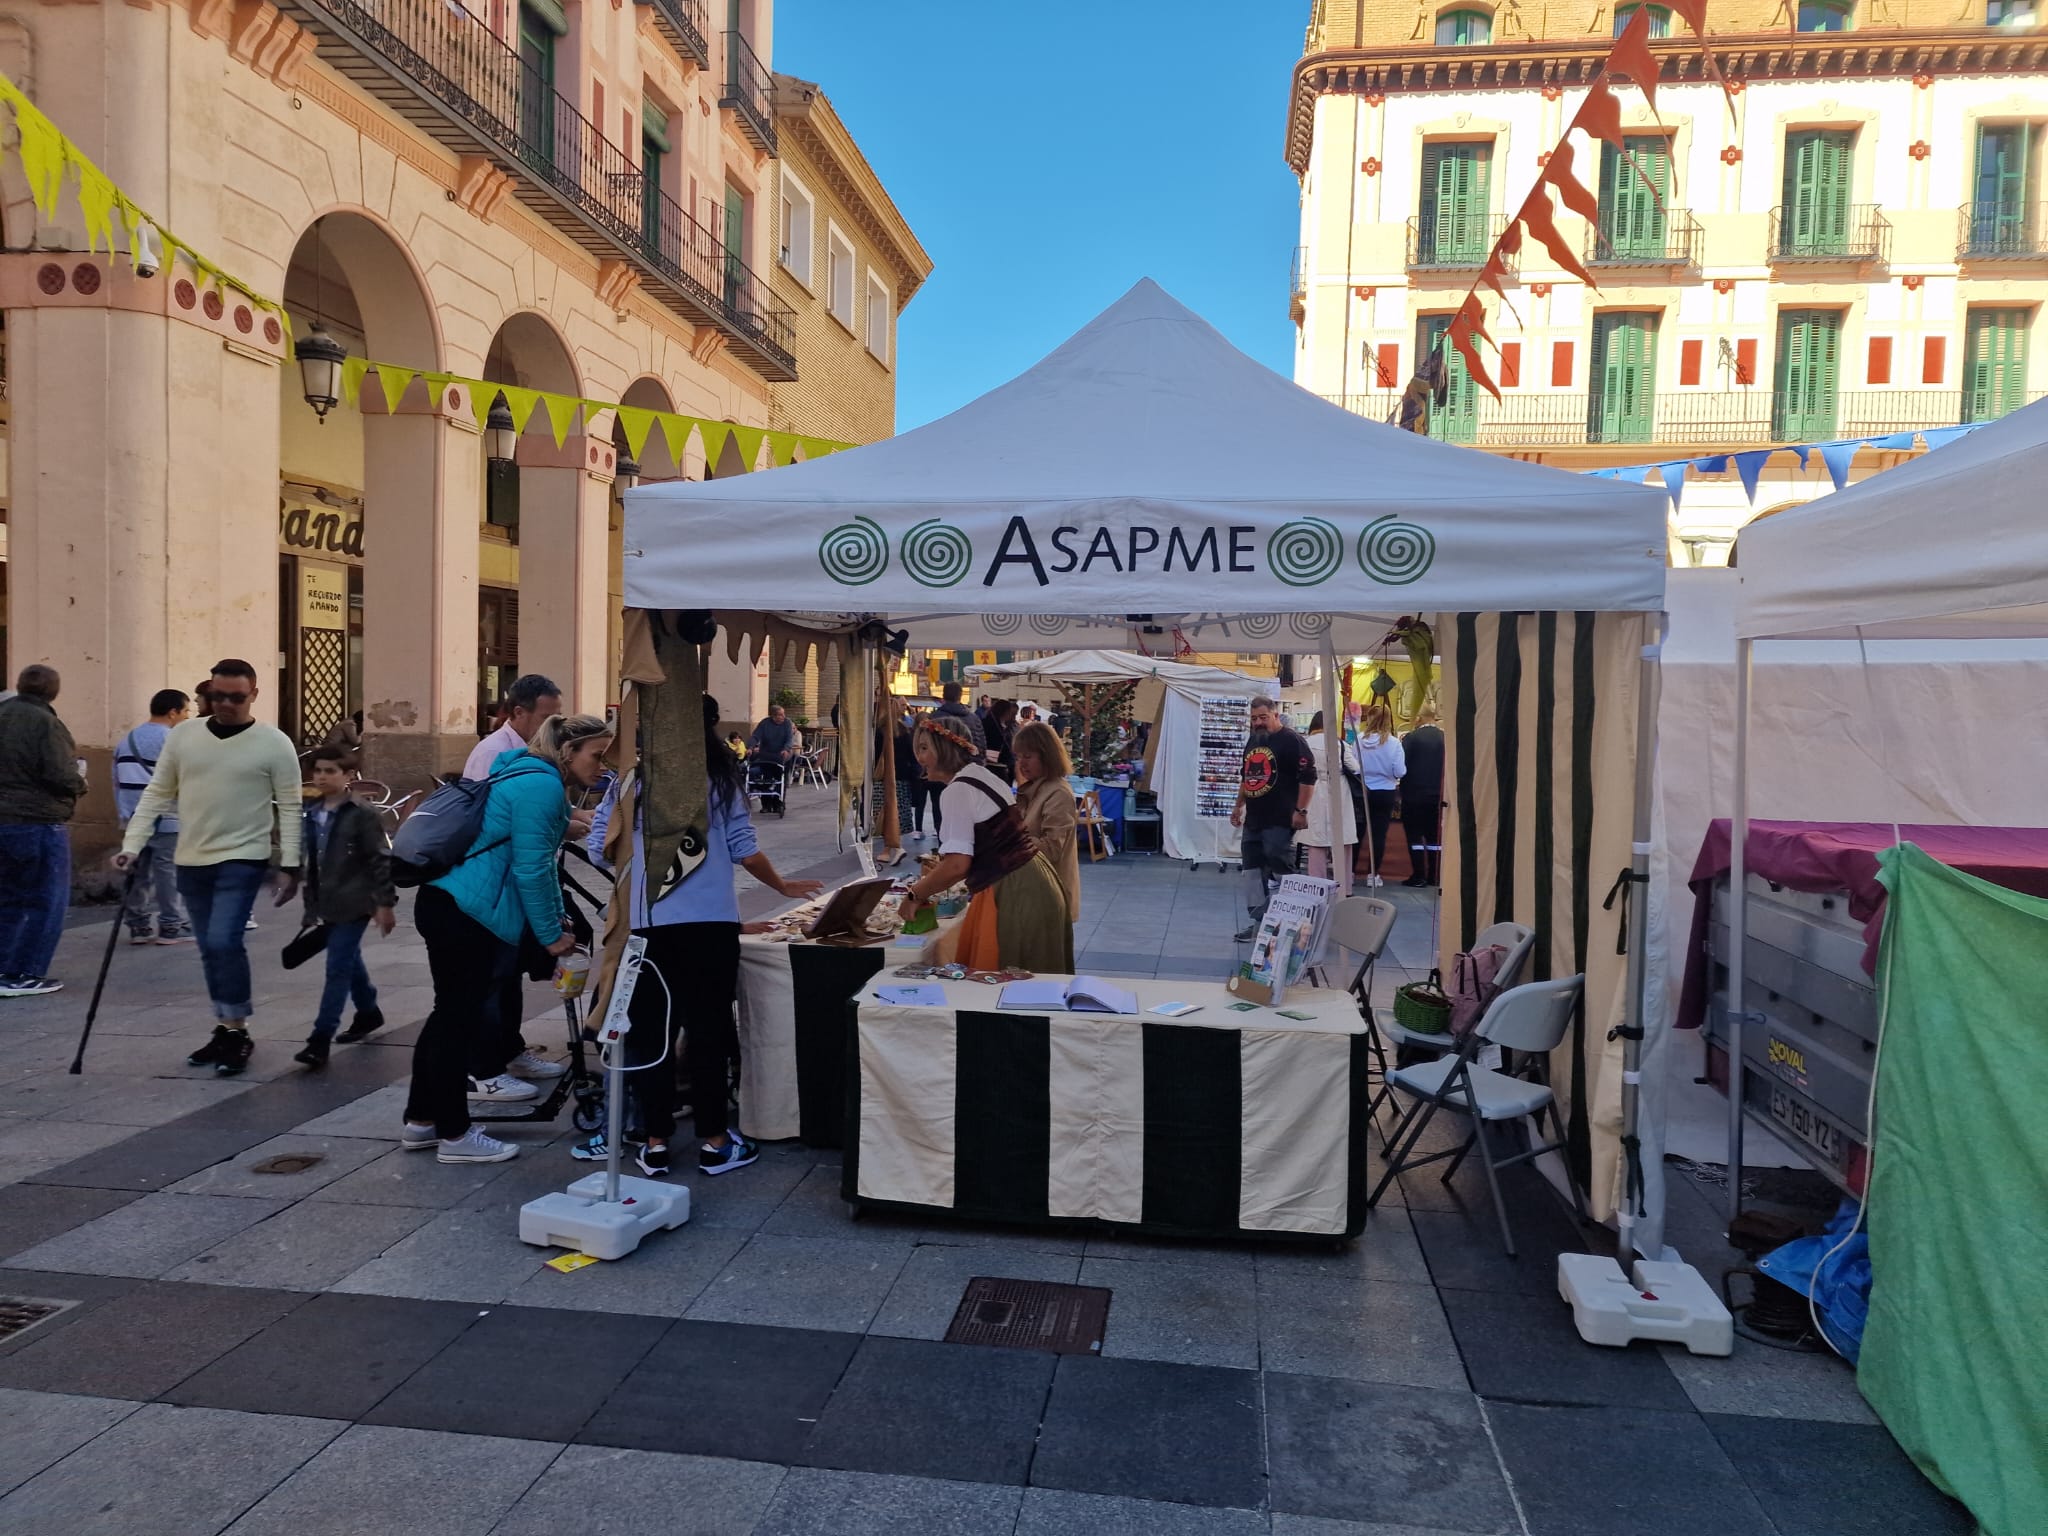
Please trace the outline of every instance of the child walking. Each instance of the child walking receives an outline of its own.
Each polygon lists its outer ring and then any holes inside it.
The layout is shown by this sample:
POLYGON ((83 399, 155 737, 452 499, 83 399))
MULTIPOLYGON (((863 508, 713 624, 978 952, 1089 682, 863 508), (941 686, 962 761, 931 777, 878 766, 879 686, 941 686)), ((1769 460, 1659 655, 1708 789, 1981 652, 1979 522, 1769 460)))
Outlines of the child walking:
POLYGON ((311 1036, 293 1059, 316 1071, 325 1065, 340 1024, 343 1003, 352 997, 356 1012, 343 1042, 361 1040, 385 1023, 360 952, 367 926, 374 921, 381 934, 390 935, 395 925, 396 892, 391 873, 389 843, 377 812, 349 794, 353 756, 339 746, 322 746, 311 755, 311 783, 320 798, 306 809, 304 830, 305 906, 308 918, 328 925, 325 986, 311 1036))

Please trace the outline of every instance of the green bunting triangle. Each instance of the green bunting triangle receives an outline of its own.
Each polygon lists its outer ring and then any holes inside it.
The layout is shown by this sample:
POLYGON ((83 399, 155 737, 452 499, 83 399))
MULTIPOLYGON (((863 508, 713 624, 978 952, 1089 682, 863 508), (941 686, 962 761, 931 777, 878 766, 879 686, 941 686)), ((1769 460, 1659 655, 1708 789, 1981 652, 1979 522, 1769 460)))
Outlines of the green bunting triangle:
POLYGON ((657 413, 674 472, 679 476, 683 474, 686 461, 688 439, 693 424, 691 419, 671 413, 657 413))
POLYGON ((579 398, 547 393, 543 393, 541 399, 546 408, 556 448, 563 447, 575 417, 583 403, 579 398))
POLYGON ((378 364, 375 369, 386 406, 386 414, 396 415, 400 404, 407 390, 417 374, 416 370, 402 368, 389 364, 378 364))
POLYGON ((361 386, 365 376, 372 365, 367 359, 351 355, 344 359, 342 370, 343 397, 352 409, 358 405, 361 386))
POLYGON ((744 470, 751 473, 757 466, 761 442, 766 435, 765 429, 740 426, 735 424, 730 428, 742 458, 744 470))
POLYGON ((645 446, 655 419, 655 412, 650 409, 620 405, 615 410, 624 434, 629 452, 636 461, 643 459, 645 446))
POLYGON ((542 393, 536 390, 501 384, 497 389, 505 398, 512 417, 515 432, 523 434, 528 423, 540 403, 542 393))
POLYGON ((772 466, 785 467, 793 462, 799 440, 794 434, 771 432, 769 436, 772 466))

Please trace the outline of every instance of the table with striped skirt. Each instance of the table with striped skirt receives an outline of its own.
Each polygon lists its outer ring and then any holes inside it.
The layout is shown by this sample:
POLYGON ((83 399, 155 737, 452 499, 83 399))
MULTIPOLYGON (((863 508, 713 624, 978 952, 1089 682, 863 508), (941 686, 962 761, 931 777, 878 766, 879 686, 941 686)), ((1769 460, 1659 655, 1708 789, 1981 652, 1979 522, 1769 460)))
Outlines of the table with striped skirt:
POLYGON ((862 987, 851 1029, 843 1194, 857 1205, 943 1211, 974 1220, 1090 1223, 1188 1237, 1349 1238, 1361 1232, 1366 1218, 1368 1101, 1363 1025, 1355 1000, 1341 990, 1299 989, 1286 995, 1284 1010, 1235 1011, 1221 982, 1118 980, 1146 1011, 1169 1001, 1196 1003, 1200 1011, 1180 1018, 1000 1012, 997 987, 970 982, 945 983, 946 1007, 890 1006, 862 987))

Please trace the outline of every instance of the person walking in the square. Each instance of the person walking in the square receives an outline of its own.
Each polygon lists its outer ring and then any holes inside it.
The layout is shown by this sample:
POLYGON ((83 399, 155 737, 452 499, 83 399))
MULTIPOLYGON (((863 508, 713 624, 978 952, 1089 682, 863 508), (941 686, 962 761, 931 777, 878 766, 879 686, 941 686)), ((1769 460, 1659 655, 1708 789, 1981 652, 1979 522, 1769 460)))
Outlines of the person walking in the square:
POLYGON ((273 840, 277 851, 277 905, 287 904, 297 892, 302 820, 301 780, 296 751, 283 731, 255 720, 252 707, 259 691, 253 666, 231 657, 215 664, 208 681, 212 714, 178 725, 167 736, 154 774, 129 823, 115 867, 126 870, 145 849, 163 816, 176 813, 180 824, 176 855, 179 889, 192 923, 217 1024, 209 1040, 186 1059, 193 1066, 212 1065, 222 1077, 241 1073, 253 1052, 247 1024, 252 1011, 252 985, 244 935, 258 893, 272 873, 273 840))
POLYGON ((1236 935, 1236 942, 1248 942, 1255 936, 1275 884, 1293 869, 1293 835, 1308 825, 1307 811, 1317 778, 1315 758, 1303 738, 1282 722, 1276 700, 1257 696, 1249 702, 1249 737, 1243 754, 1240 791, 1230 816, 1232 825, 1241 828, 1241 859, 1250 923, 1236 935))
POLYGON ((67 825, 85 788, 72 736, 53 710, 61 679, 50 666, 29 665, 18 674, 15 693, 0 705, 0 997, 34 996, 58 991, 62 984, 48 976, 70 895, 70 846, 67 825))
POLYGON ((322 746, 311 753, 311 784, 320 797, 305 811, 303 885, 307 918, 328 925, 324 989, 310 1037, 293 1059, 315 1070, 324 1066, 339 1028, 343 1004, 353 998, 355 1014, 344 1041, 361 1040, 385 1023, 360 950, 368 927, 372 922, 387 937, 394 929, 397 895, 392 876, 389 843, 377 812, 350 794, 353 755, 339 746, 322 746))
MULTIPOLYGON (((174 859, 179 829, 175 816, 163 816, 137 860, 125 914, 132 944, 180 944, 190 940, 190 931, 178 893, 174 859)), ((113 773, 118 815, 124 829, 132 819, 153 774, 169 731, 190 717, 190 698, 180 690, 165 688, 151 696, 149 719, 131 729, 114 748, 113 773)))

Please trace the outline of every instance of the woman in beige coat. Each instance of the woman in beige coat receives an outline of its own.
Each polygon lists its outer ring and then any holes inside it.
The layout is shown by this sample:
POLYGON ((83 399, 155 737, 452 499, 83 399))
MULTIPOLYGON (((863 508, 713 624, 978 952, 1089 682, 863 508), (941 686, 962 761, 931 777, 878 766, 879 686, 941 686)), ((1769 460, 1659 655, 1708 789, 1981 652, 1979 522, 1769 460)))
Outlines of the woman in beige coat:
POLYGON ((1069 757, 1057 734, 1041 720, 1018 727, 1011 748, 1015 764, 1017 803, 1028 831, 1058 875, 1065 896, 1069 921, 1078 921, 1080 907, 1076 799, 1067 781, 1072 770, 1069 757))

